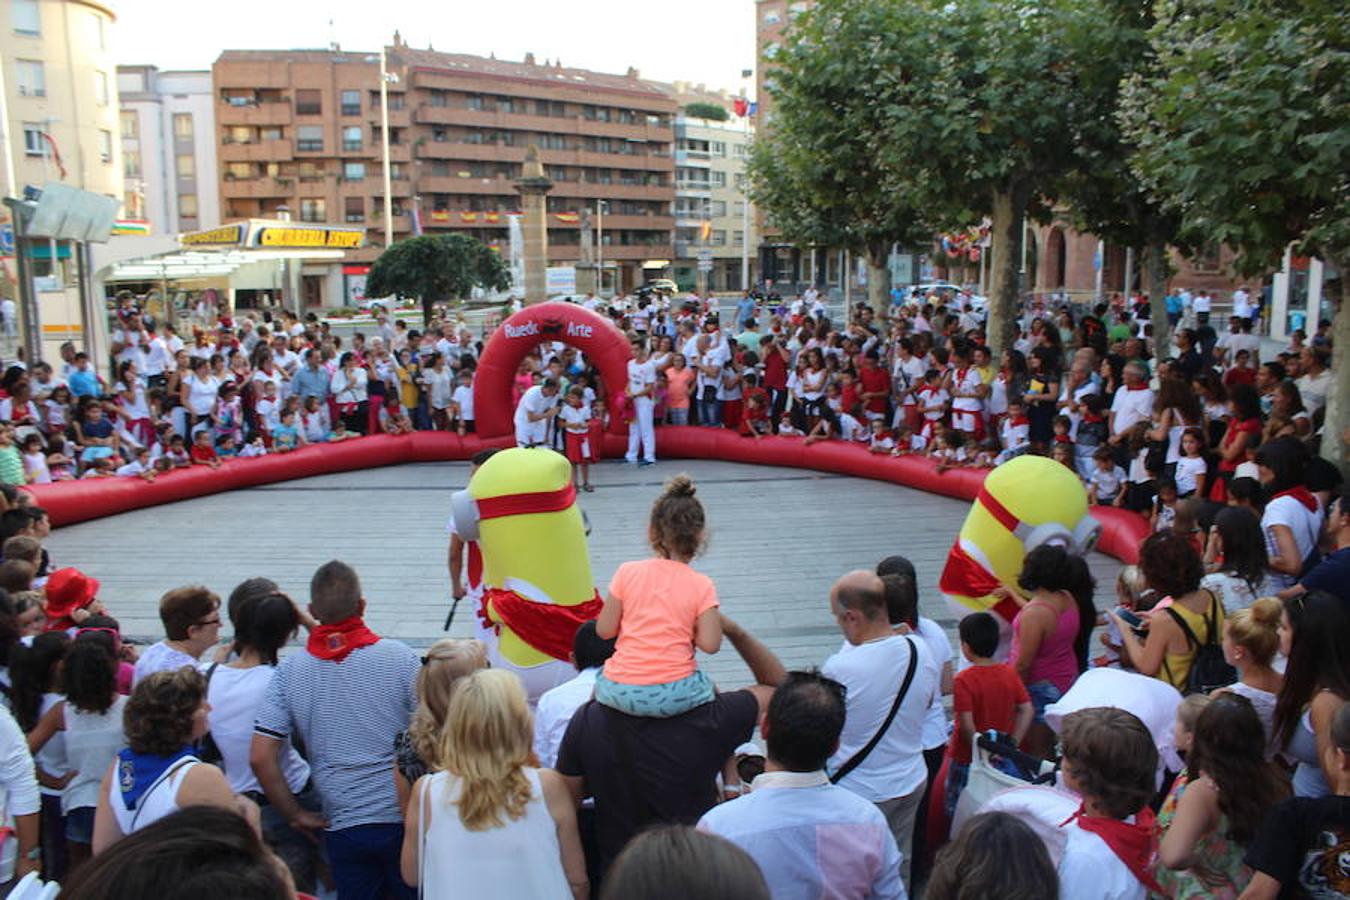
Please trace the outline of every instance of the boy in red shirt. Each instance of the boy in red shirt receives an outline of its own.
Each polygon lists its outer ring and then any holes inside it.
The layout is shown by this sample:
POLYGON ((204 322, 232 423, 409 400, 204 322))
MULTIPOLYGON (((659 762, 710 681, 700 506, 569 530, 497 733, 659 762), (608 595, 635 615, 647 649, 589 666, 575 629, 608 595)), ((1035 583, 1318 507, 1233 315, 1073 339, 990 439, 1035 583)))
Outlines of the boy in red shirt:
POLYGON ((979 612, 967 616, 960 621, 959 632, 962 655, 972 664, 956 675, 953 684, 953 706, 956 722, 948 749, 949 763, 946 785, 946 808, 949 818, 954 815, 959 797, 967 782, 973 737, 990 729, 1011 735, 1015 743, 1020 743, 1032 720, 1034 709, 1022 680, 1012 666, 991 659, 999 643, 999 626, 990 613, 979 612))
POLYGON ((212 470, 220 468, 221 462, 212 443, 210 429, 204 428, 196 433, 189 455, 193 464, 200 464, 209 466, 212 470))

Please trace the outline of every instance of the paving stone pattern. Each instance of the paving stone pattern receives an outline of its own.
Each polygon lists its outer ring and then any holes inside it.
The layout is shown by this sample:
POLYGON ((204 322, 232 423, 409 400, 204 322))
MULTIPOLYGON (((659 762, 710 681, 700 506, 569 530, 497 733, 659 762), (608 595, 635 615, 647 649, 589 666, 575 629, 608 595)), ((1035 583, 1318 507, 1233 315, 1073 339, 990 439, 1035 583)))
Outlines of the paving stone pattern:
MULTIPOLYGON (((57 565, 76 565, 103 583, 100 594, 128 636, 153 641, 162 636, 157 610, 158 597, 170 587, 200 582, 224 596, 244 578, 263 574, 303 601, 313 569, 328 559, 341 558, 358 569, 369 604, 367 620, 378 633, 424 648, 440 636, 449 601, 445 532, 450 492, 466 484, 468 463, 445 462, 407 465, 318 477, 221 494, 124 514, 55 531, 47 544, 57 565)), ((828 587, 843 571, 871 567, 886 554, 903 553, 917 565, 923 614, 938 620, 955 640, 955 622, 936 586, 945 557, 969 507, 966 503, 880 482, 794 469, 678 459, 644 469, 609 461, 594 468, 595 493, 579 495, 592 525, 590 548, 594 577, 602 592, 620 562, 644 556, 648 509, 668 476, 687 471, 695 480, 708 512, 711 539, 695 566, 714 578, 724 610, 772 647, 790 669, 820 665, 842 641, 828 609, 828 587)), ((718 655, 702 658, 702 666, 722 685, 736 686, 749 682, 749 672, 728 643, 718 655)), ((1111 601, 1119 562, 1095 553, 1090 562, 1099 583, 1098 606, 1111 601)), ((450 635, 470 636, 472 609, 462 603, 450 635)))

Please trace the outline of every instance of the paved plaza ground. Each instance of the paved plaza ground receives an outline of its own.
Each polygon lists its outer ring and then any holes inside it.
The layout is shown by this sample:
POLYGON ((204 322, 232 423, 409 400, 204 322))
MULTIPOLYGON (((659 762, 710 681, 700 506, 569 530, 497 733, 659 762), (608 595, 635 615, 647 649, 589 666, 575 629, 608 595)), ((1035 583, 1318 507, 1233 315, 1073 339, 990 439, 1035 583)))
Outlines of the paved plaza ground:
MULTIPOLYGON (((100 594, 129 637, 154 641, 162 636, 157 610, 158 597, 170 587, 201 582, 224 597, 241 579, 261 575, 272 578, 296 598, 304 601, 311 572, 327 559, 342 558, 360 572, 368 602, 367 620, 377 632, 421 648, 440 637, 449 601, 445 530, 450 492, 466 485, 468 463, 447 462, 409 465, 316 477, 222 494, 124 514, 56 530, 47 543, 57 566, 75 565, 102 582, 100 594)), ((945 558, 969 504, 881 482, 794 469, 678 459, 642 469, 613 462, 595 467, 595 493, 579 495, 592 525, 590 548, 595 581, 602 591, 619 563, 646 555, 645 528, 649 507, 667 476, 686 471, 695 479, 709 515, 711 541, 696 567, 714 577, 724 610, 771 646, 790 668, 818 665, 839 646, 840 636, 828 609, 828 588, 838 575, 853 568, 869 568, 886 555, 901 553, 913 560, 919 572, 922 613, 939 621, 955 638, 955 620, 935 588, 945 558)), ((749 681, 749 673, 729 645, 703 665, 716 680, 733 687, 749 681)), ((1090 561, 1099 583, 1098 606, 1108 605, 1119 563, 1096 553, 1090 561)), ((452 636, 470 636, 472 611, 464 602, 451 631, 452 636)))

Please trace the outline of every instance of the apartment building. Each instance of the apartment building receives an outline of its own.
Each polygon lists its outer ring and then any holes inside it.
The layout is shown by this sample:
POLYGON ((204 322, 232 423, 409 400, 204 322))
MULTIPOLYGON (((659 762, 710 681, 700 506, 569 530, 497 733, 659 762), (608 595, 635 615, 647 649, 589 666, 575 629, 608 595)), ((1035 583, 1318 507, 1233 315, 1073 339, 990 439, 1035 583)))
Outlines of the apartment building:
MULTIPOLYGON (((528 145, 535 144, 554 187, 548 199, 550 263, 564 265, 581 261, 583 229, 592 242, 603 236, 607 283, 624 289, 665 272, 673 257, 673 101, 631 72, 612 76, 527 59, 517 62, 409 48, 396 36, 386 51, 394 240, 414 233, 465 232, 507 253, 510 214, 520 210, 513 179, 519 177, 528 145)), ((306 266, 305 296, 309 304, 338 305, 383 248, 384 238, 378 53, 334 51, 244 51, 225 51, 213 66, 223 220, 288 214, 293 220, 367 225, 368 244, 325 274, 306 266)))
POLYGON ((117 67, 120 114, 120 142, 124 176, 123 215, 129 219, 147 221, 151 234, 172 234, 215 227, 222 221, 217 163, 217 143, 214 120, 216 107, 211 71, 162 71, 151 65, 130 65, 117 67))

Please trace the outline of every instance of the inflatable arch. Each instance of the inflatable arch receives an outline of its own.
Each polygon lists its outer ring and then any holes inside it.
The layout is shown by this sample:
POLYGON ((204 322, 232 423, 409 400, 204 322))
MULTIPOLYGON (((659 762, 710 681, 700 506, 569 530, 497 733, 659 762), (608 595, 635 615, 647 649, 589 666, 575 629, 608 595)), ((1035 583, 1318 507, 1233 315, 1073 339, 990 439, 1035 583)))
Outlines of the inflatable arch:
MULTIPOLYGON (((489 341, 482 356, 475 385, 476 434, 463 437, 448 432, 422 432, 397 436, 377 435, 329 445, 311 445, 287 454, 232 461, 216 471, 200 467, 167 473, 148 483, 136 478, 106 478, 28 486, 57 528, 132 510, 243 488, 325 474, 408 463, 468 459, 484 448, 514 446, 510 388, 518 363, 540 341, 560 340, 586 353, 610 387, 625 384, 631 349, 624 335, 608 320, 582 307, 561 302, 530 306, 507 319, 489 341)), ((975 500, 987 472, 960 468, 940 474, 928 459, 879 457, 860 447, 831 441, 806 447, 800 438, 765 437, 756 441, 723 429, 666 426, 658 429, 657 446, 661 459, 696 458, 816 470, 894 483, 967 501, 975 500)), ((1103 526, 1098 549, 1127 563, 1137 563, 1139 546, 1148 534, 1147 521, 1137 514, 1110 507, 1092 507, 1090 511, 1103 526)), ((616 420, 605 438, 605 456, 622 456, 626 443, 626 426, 616 420)))
MULTIPOLYGON (((608 390, 616 390, 627 384, 627 363, 633 357, 628 339, 611 321, 584 307, 562 302, 551 302, 526 307, 505 320, 489 341, 479 362, 474 385, 475 427, 479 435, 490 438, 513 434, 513 410, 510 402, 512 381, 522 360, 543 341, 560 341, 579 349, 598 369, 608 390)), ((616 415, 611 421, 610 432, 623 432, 625 427, 616 415)))

